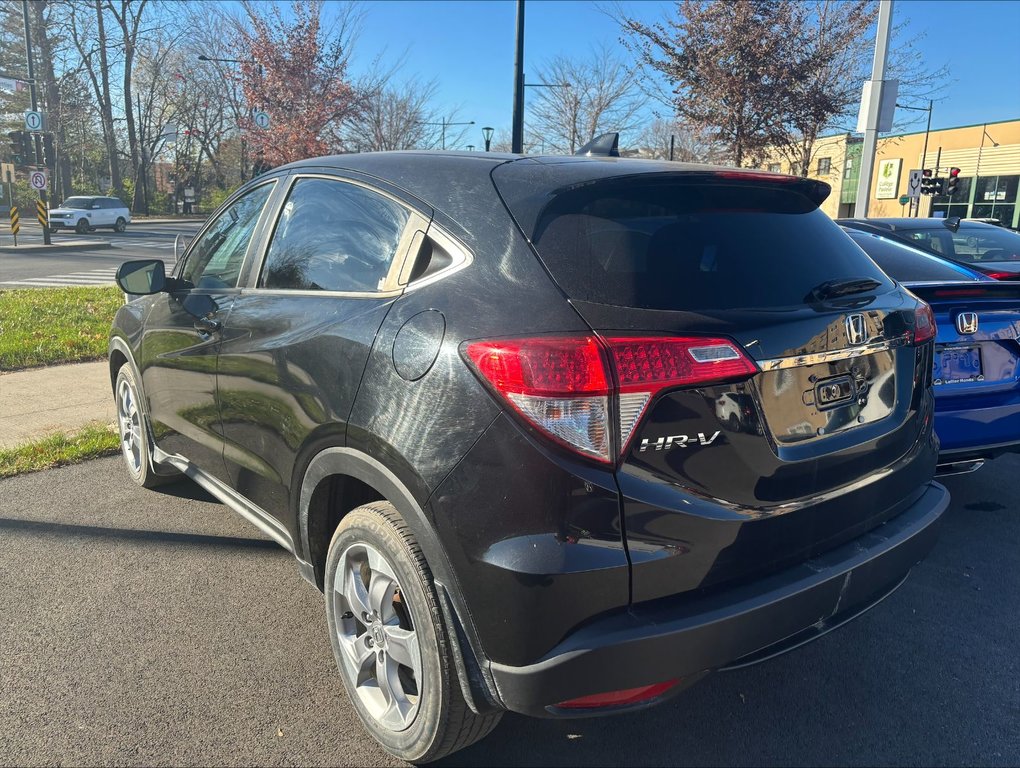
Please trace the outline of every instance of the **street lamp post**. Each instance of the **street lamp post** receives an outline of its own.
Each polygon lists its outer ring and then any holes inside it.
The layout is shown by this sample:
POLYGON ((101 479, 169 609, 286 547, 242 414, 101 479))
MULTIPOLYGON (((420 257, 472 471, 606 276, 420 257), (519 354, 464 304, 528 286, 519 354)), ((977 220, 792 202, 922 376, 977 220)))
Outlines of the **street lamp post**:
POLYGON ((492 138, 495 130, 491 127, 486 126, 482 128, 482 133, 484 141, 485 151, 488 152, 490 151, 491 143, 492 138))

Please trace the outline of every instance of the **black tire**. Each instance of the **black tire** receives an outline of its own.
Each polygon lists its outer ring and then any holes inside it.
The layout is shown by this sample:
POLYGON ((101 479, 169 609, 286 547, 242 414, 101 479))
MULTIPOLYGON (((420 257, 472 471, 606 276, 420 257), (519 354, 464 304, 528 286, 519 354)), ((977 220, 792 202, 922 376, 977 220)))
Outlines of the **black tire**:
POLYGON ((76 233, 81 234, 87 234, 90 230, 89 222, 84 218, 78 220, 76 224, 75 229, 76 233))
POLYGON ((147 432, 141 407, 140 390, 130 364, 126 363, 119 370, 114 389, 122 458, 133 482, 144 488, 153 488, 176 479, 177 473, 158 475, 153 468, 147 432), (131 403, 125 401, 125 392, 130 392, 131 403))
POLYGON ((57 227, 56 227, 51 224, 49 228, 50 228, 50 230, 51 234, 55 234, 59 232, 61 228, 57 227))
POLYGON ((123 233, 126 229, 127 221, 122 217, 118 217, 113 227, 114 232, 123 233))
MULTIPOLYGON (((359 507, 347 514, 334 534, 327 554, 325 580, 326 613, 331 642, 343 682, 365 728, 382 747, 396 757, 414 763, 434 761, 466 747, 487 736, 501 720, 502 712, 477 716, 467 705, 460 689, 450 637, 442 615, 429 567, 410 529, 389 502, 376 502, 359 507), (409 686, 417 693, 413 719, 399 730, 387 726, 368 708, 345 666, 354 663, 341 647, 341 631, 365 644, 369 668, 385 655, 393 646, 373 642, 373 631, 368 623, 355 619, 343 591, 334 588, 338 568, 343 561, 345 574, 357 561, 357 553, 366 547, 382 554, 395 579, 391 608, 395 617, 388 625, 415 636, 421 658, 421 680, 410 667, 399 667, 400 675, 393 674, 404 688, 409 686)), ((364 578, 365 569, 362 565, 358 578, 364 578)), ((363 685, 362 690, 380 691, 363 685)), ((377 616, 376 629, 381 628, 377 616)))

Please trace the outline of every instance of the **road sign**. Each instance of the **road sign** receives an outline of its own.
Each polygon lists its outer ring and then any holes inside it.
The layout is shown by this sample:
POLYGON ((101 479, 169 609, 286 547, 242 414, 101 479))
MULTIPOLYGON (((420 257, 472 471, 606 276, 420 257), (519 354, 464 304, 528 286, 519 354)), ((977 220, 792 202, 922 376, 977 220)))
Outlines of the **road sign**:
POLYGON ((253 120, 256 127, 264 130, 270 128, 270 116, 264 111, 255 111, 253 114, 253 120))
POLYGON ((44 228, 48 226, 48 210, 46 204, 41 200, 37 200, 37 218, 40 224, 44 228))
POLYGON ((34 170, 29 175, 30 186, 36 190, 43 190, 47 188, 48 184, 48 175, 46 170, 34 170))
POLYGON ((923 175, 923 169, 911 169, 909 175, 907 189, 907 196, 911 198, 919 199, 921 195, 921 186, 923 175))
POLYGON ((911 199, 910 195, 900 195, 899 202, 902 205, 906 205, 911 199))
POLYGON ((41 112, 35 111, 27 111, 24 116, 25 129, 31 132, 37 132, 42 130, 44 122, 43 115, 41 112))

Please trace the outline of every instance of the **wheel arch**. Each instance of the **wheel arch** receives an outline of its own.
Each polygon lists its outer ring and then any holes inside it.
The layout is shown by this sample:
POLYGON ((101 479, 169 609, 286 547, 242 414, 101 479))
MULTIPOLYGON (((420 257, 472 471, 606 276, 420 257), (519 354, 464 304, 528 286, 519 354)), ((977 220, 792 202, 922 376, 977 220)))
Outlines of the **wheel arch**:
POLYGON ((309 462, 302 479, 298 512, 298 558, 311 565, 313 582, 321 591, 324 585, 326 551, 336 528, 348 512, 362 504, 377 500, 389 501, 412 531, 430 568, 451 637, 457 648, 457 670, 463 694, 474 712, 481 713, 502 709, 489 669, 489 661, 482 650, 457 584, 456 578, 438 537, 424 510, 414 496, 395 474, 375 458, 355 449, 343 447, 331 447, 321 451, 309 462))

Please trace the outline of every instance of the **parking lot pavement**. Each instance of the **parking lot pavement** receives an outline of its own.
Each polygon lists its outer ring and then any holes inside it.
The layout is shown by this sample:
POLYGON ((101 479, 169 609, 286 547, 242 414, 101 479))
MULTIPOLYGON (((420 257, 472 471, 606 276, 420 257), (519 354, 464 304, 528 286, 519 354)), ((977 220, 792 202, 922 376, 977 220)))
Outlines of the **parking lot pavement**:
MULTIPOLYGON (((4 598, 0 624, 0 764, 331 765, 397 765, 358 726, 333 664, 320 595, 299 578, 292 557, 187 481, 154 493, 130 485, 117 457, 0 481, 0 577, 4 598)), ((717 675, 661 707, 609 720, 539 721, 509 715, 488 739, 444 761, 448 765, 661 765, 712 764, 877 765, 1015 765, 1020 762, 1020 568, 1020 509, 1015 492, 1020 456, 1000 458, 975 474, 947 480, 953 499, 938 545, 898 592, 861 619, 807 647, 756 667, 717 675)))

